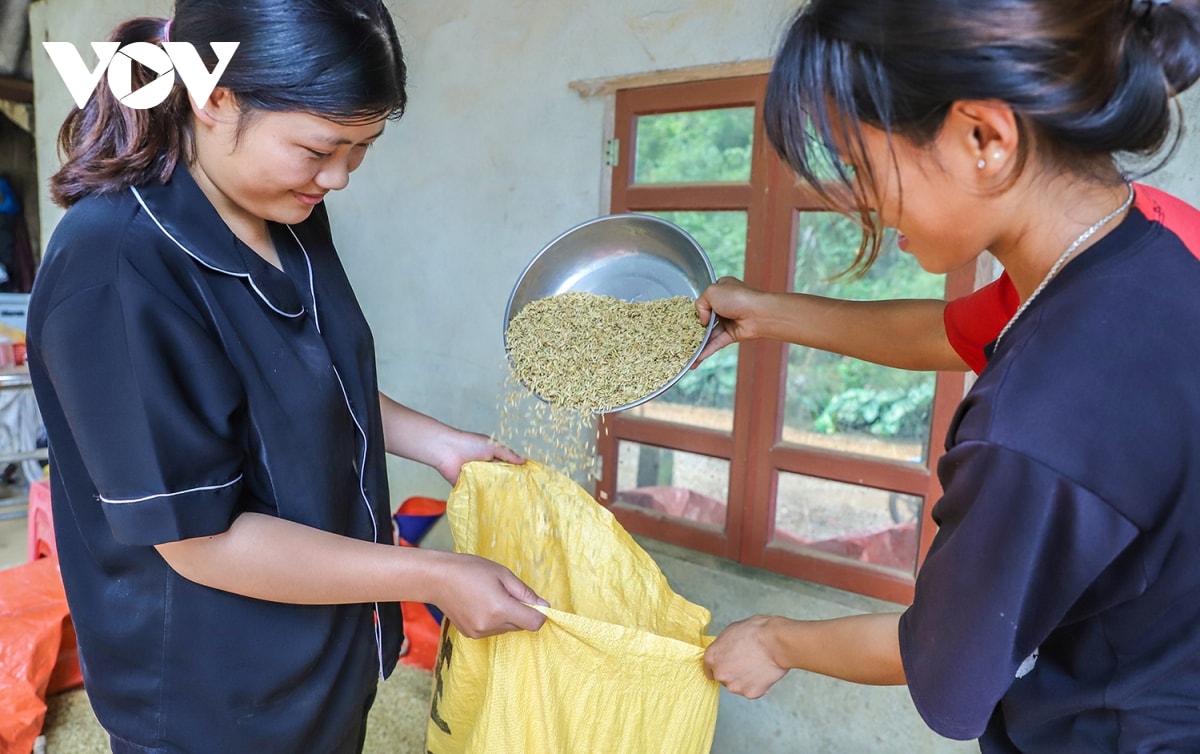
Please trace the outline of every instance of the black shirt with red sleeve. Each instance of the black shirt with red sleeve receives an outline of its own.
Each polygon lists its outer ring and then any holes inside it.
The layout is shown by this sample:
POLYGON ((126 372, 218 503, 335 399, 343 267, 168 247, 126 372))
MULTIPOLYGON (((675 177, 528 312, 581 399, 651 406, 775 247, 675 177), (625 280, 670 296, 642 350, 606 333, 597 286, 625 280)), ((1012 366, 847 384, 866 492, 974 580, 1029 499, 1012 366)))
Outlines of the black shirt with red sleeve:
POLYGON ((1119 226, 1064 267, 1000 340, 982 349, 988 360, 953 420, 938 472, 945 492, 932 511, 939 528, 917 579, 913 603, 900 620, 900 646, 910 692, 922 717, 935 731, 952 738, 979 738, 983 752, 1200 752, 1200 212, 1173 197, 1140 185, 1133 209, 1119 226))

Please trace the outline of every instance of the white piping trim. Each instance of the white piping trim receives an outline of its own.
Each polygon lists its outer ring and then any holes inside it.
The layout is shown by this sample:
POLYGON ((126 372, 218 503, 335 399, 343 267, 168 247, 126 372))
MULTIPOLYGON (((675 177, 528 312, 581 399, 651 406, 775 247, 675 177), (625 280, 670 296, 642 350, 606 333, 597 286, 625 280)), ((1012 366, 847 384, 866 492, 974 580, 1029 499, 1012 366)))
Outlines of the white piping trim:
POLYGON ((312 302, 312 309, 313 317, 318 333, 322 334, 315 293, 315 283, 311 260, 304 245, 300 240, 292 227, 288 224, 287 228, 300 248, 304 256, 307 266, 309 281, 310 295, 312 302))
POLYGON ((137 498, 127 499, 117 499, 107 498, 102 495, 97 495, 102 502, 113 504, 137 503, 159 498, 171 497, 199 492, 223 489, 239 482, 243 478, 243 474, 239 474, 236 478, 224 484, 198 487, 180 491, 167 493, 160 493, 137 498))
MULTIPOLYGON (((359 492, 373 527, 373 541, 379 543, 379 531, 372 507, 365 491, 365 469, 367 461, 368 436, 353 411, 346 389, 336 365, 333 370, 343 394, 344 400, 353 422, 362 438, 363 444, 359 467, 359 492)), ((379 618, 379 603, 375 602, 376 619, 374 623, 374 630, 376 641, 380 672, 380 680, 384 679, 382 644, 382 627, 379 618)))
POLYGON ((200 264, 214 271, 240 278, 245 279, 257 295, 274 311, 280 315, 290 318, 297 318, 303 316, 304 310, 294 314, 277 308, 263 293, 258 287, 249 273, 241 273, 223 269, 209 263, 198 256, 186 247, 168 231, 164 227, 147 205, 137 188, 131 186, 130 189, 143 209, 159 229, 165 235, 183 251, 200 264))

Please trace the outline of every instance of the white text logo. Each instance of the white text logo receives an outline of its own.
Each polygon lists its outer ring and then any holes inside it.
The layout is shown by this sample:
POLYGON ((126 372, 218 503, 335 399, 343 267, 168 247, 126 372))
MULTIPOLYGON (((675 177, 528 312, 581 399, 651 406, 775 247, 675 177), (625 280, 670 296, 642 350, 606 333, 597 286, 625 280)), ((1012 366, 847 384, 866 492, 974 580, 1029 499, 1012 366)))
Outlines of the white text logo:
POLYGON ((91 42, 99 62, 93 71, 88 69, 74 44, 67 42, 43 42, 43 45, 79 108, 84 108, 105 72, 113 95, 123 104, 133 109, 148 109, 162 103, 170 93, 176 70, 196 106, 202 107, 207 101, 239 45, 235 42, 216 42, 209 44, 219 60, 213 71, 209 72, 191 43, 167 42, 161 46, 144 42, 131 43, 121 48, 117 42, 91 42), (157 78, 136 91, 132 91, 132 66, 135 61, 158 74, 157 78))

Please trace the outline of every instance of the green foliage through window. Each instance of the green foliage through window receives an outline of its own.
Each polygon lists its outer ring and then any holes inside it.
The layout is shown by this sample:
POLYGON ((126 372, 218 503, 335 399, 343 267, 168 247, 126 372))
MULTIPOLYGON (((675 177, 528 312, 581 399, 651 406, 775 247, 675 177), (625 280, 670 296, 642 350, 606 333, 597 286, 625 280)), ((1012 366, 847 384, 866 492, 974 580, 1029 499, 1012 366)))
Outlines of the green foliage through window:
MULTIPOLYGON (((788 349, 787 399, 784 418, 786 426, 826 434, 859 433, 925 444, 931 416, 936 374, 888 368, 814 349, 793 346, 788 349)), ((842 299, 873 300, 904 298, 943 298, 945 277, 924 272, 912 256, 901 251, 889 235, 876 261, 863 277, 838 276, 852 264, 861 239, 861 231, 853 221, 835 213, 808 212, 798 214, 795 271, 792 289, 796 291, 842 299)))
POLYGON ((728 108, 641 116, 636 123, 635 184, 701 182, 748 182, 750 178, 754 117, 754 108, 728 108))

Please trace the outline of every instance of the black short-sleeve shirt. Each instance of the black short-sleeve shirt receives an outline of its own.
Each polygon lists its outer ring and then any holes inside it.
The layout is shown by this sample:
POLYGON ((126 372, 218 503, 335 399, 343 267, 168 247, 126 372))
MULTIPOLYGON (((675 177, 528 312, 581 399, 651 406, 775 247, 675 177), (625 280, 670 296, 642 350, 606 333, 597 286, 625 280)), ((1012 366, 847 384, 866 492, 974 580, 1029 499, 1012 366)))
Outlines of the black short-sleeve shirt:
POLYGON ((27 333, 30 374, 48 434, 56 540, 90 702, 111 734, 147 751, 332 752, 356 744, 365 700, 394 666, 402 637, 398 605, 297 606, 252 599, 194 584, 171 571, 153 545, 224 532, 239 514, 252 510, 362 540, 391 542, 390 513, 372 337, 333 246, 323 204, 298 226, 270 226, 284 271, 264 261, 232 234, 185 169, 180 168, 169 182, 86 198, 68 210, 52 236, 31 297, 27 333))
POLYGON ((1200 245, 1200 213, 1172 198, 1139 189, 1139 202, 1120 225, 1064 268, 1004 335, 952 423, 939 473, 945 492, 933 511, 939 529, 917 580, 914 602, 900 621, 900 645, 909 687, 919 713, 934 730, 952 738, 979 738, 984 752, 1200 752, 1200 245))

